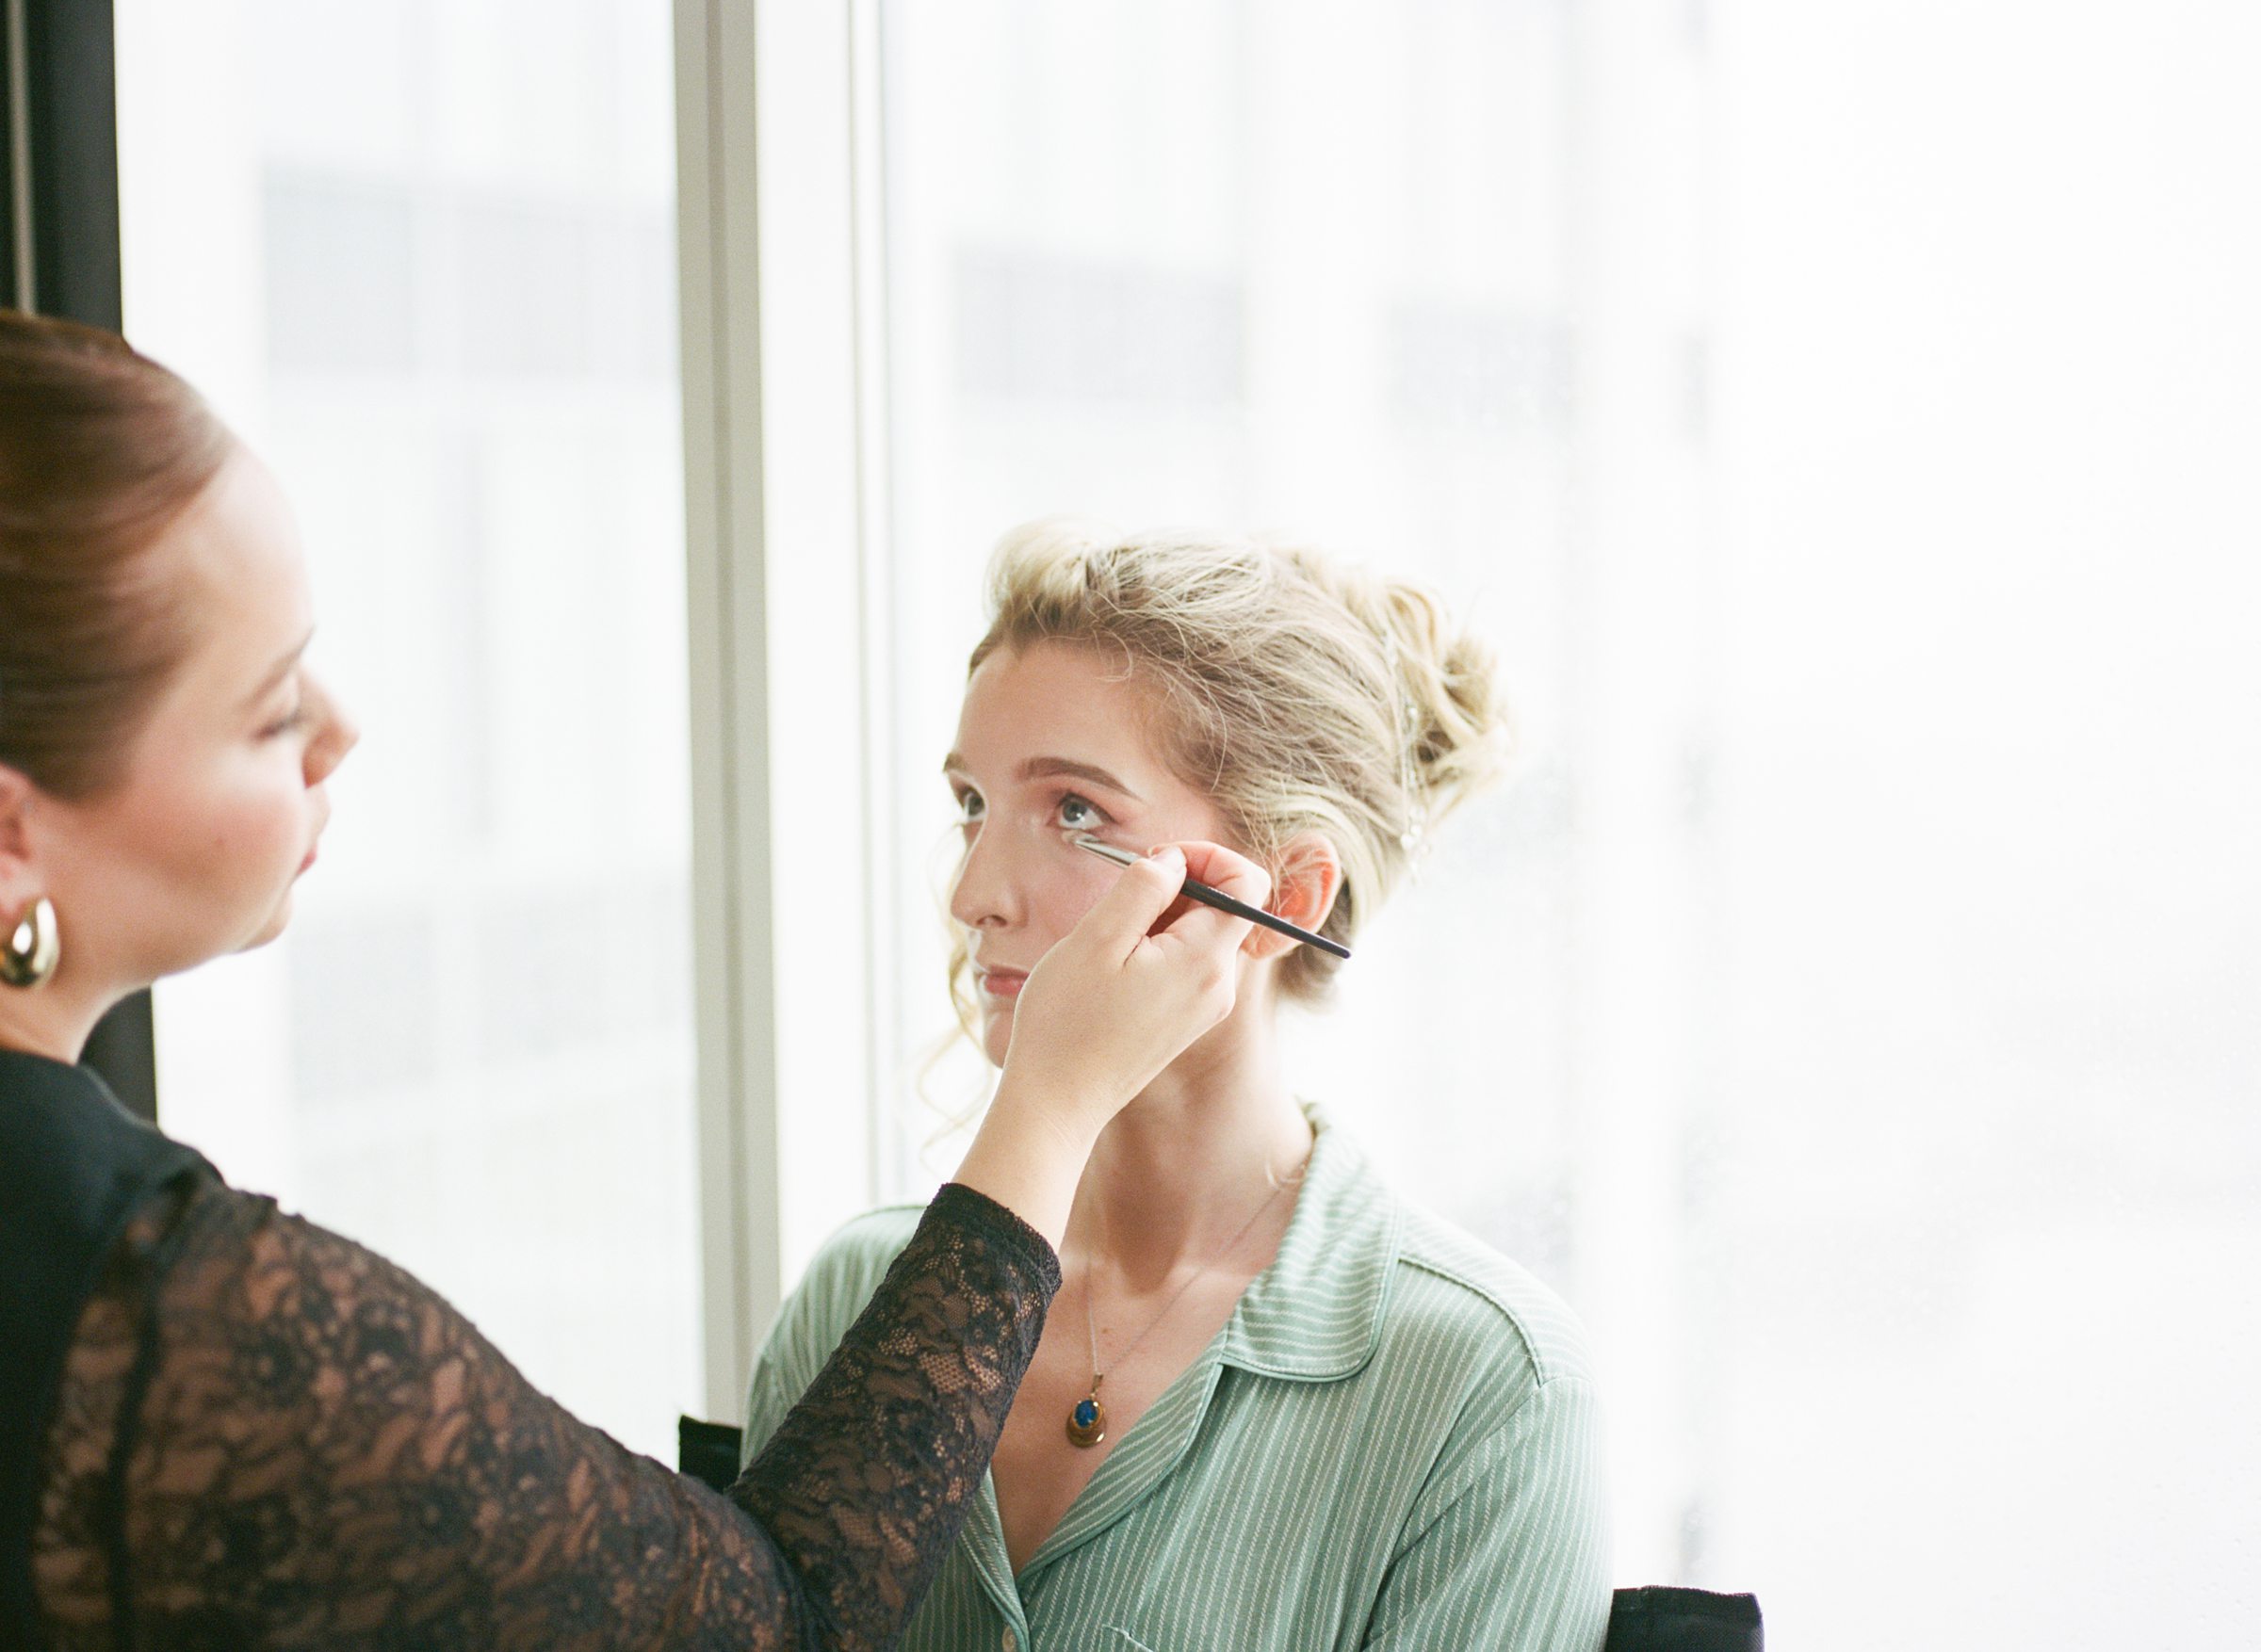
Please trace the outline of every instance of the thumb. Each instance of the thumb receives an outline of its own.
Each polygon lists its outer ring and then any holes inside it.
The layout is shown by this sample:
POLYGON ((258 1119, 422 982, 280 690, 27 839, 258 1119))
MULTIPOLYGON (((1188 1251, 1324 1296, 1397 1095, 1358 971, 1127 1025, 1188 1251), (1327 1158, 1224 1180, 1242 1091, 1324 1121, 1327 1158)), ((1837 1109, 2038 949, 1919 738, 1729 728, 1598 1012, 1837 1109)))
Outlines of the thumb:
POLYGON ((1111 889, 1085 915, 1076 928, 1092 938, 1111 959, 1123 960, 1134 952, 1156 922, 1181 892, 1187 874, 1184 853, 1172 845, 1125 868, 1111 889))

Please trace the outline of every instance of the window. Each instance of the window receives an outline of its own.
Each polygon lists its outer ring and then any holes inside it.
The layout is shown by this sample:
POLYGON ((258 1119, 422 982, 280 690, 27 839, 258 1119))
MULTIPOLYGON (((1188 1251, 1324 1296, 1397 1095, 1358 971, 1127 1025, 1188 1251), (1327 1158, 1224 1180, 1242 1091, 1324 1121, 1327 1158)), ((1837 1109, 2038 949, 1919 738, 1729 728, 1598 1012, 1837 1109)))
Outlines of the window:
POLYGON ((1951 1622, 1975 1644, 2200 1644, 2252 1590, 2261 1458, 2244 1395, 2261 1347, 2261 744, 2252 487, 2261 253, 2237 158, 2261 148, 2249 20, 2197 7, 2153 24, 1997 0, 1933 19, 1896 8, 1423 0, 1349 12, 1170 1, 676 6, 683 187, 673 188, 667 11, 657 0, 120 0, 128 329, 204 387, 277 466, 308 518, 327 658, 370 729, 290 941, 167 987, 157 1002, 167 1117, 231 1171, 426 1271, 561 1398, 649 1450, 675 1408, 727 1415, 777 1289, 856 1207, 932 1188, 980 1063, 922 1059, 950 1024, 941 983, 947 747, 990 543, 1041 512, 1293 531, 1429 580, 1498 644, 1523 725, 1519 777, 1440 830, 1423 876, 1373 927, 1332 1012, 1296 1025, 1297 1079, 1368 1143, 1394 1181, 1561 1288, 1592 1328, 1610 1408, 1619 1579, 1757 1589, 1780 1635, 1899 1646, 1951 1622))
MULTIPOLYGON (((995 0, 940 15, 911 6, 882 10, 890 479, 891 716, 899 782, 890 860, 903 869, 894 936, 897 1076, 890 1169, 902 1187, 928 1186, 950 1163, 936 1132, 978 1102, 986 1069, 967 1058, 919 1081, 918 1058, 950 1031, 937 919, 949 799, 933 772, 950 746, 988 548, 1007 526, 1049 512, 1285 532, 1429 581, 1498 646, 1524 737, 1516 783, 1443 824, 1419 879, 1366 931, 1331 1011, 1294 1018, 1288 1046, 1299 1089, 1358 1136, 1400 1189, 1472 1228, 1577 1301, 1607 1347, 1615 1306, 1668 1300, 1684 1288, 1706 1212, 1666 1197, 1718 1132, 1718 1042, 1701 1008, 1720 947, 1717 854, 1700 789, 1717 737, 1708 694, 1716 628, 1663 628, 1622 599, 1644 581, 1675 615, 1715 608, 1720 572, 1701 502, 1712 462, 1685 416, 1685 353, 1710 322, 1689 273, 1701 222, 1670 224, 1603 305, 1591 280, 1607 234, 1587 200, 1602 160, 1581 151, 1573 19, 1559 6, 1414 6, 1336 29, 1288 12, 1199 5, 1056 8, 995 0), (1638 515, 1595 496, 1613 475, 1645 478, 1638 515)), ((1623 1442, 1680 1439, 1695 1422, 1667 1373, 1689 1351, 1654 1324, 1625 1334, 1610 1393, 1623 1442)), ((1646 1577, 1682 1573, 1709 1512, 1672 1472, 1618 1475, 1628 1562, 1646 1577)), ((1655 108, 1614 140, 1641 156, 1700 141, 1706 63, 1682 41, 1666 42, 1655 108)))
MULTIPOLYGON (((2223 1601, 2249 1593, 2261 1461, 2237 1399, 2261 1342, 2244 1277, 2261 1244, 2254 1144, 2261 818, 2251 539, 2255 349, 2243 297, 2261 274, 2235 156, 2261 139, 2234 73, 2251 33, 2220 13, 2135 30, 2004 0, 1944 24, 1800 8, 1429 3, 1315 16, 1276 7, 878 5, 853 53, 867 297, 866 454, 884 480, 868 520, 867 743, 879 815, 870 1020, 880 1190, 921 1193, 952 1161, 934 1138, 981 1071, 918 1072, 949 1018, 940 985, 948 804, 932 770, 948 742, 987 548, 1006 526, 1048 511, 1295 531, 1428 578, 1500 645, 1524 725, 1521 778, 1442 830, 1422 882, 1375 924, 1331 1014, 1296 1029, 1303 1080, 1374 1149, 1396 1181, 1561 1287, 1591 1327, 1608 1384, 1619 1579, 1757 1589, 1781 1634, 1899 1645, 1952 1620, 1976 1643, 2093 1647, 2204 1640, 2223 1601)), ((805 1244, 848 1212, 815 1208, 805 1244)))
POLYGON ((630 1444, 672 1460, 674 1416, 702 1409, 689 924, 689 794, 669 8, 660 0, 421 0, 374 7, 326 0, 120 0, 118 16, 126 330, 139 346, 187 374, 278 473, 302 518, 321 625, 314 656, 362 719, 365 740, 333 785, 336 815, 291 931, 276 947, 160 986, 155 1011, 167 1126, 205 1149, 233 1179, 376 1247, 446 1292, 543 1387, 630 1444))

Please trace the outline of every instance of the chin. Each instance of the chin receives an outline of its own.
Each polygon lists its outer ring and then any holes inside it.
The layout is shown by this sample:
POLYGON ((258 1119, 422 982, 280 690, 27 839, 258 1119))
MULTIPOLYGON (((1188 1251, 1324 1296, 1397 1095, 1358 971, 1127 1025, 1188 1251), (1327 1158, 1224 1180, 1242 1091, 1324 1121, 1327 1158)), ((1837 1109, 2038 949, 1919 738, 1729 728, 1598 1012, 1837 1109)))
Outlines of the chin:
POLYGON ((992 1066, 1001 1070, 1010 1045, 1012 1020, 1010 1012, 999 1012, 984 1017, 982 1041, 984 1054, 992 1066))
POLYGON ((263 925, 236 949, 236 953, 250 952, 263 947, 281 936, 288 926, 293 911, 293 896, 286 891, 279 903, 263 925))

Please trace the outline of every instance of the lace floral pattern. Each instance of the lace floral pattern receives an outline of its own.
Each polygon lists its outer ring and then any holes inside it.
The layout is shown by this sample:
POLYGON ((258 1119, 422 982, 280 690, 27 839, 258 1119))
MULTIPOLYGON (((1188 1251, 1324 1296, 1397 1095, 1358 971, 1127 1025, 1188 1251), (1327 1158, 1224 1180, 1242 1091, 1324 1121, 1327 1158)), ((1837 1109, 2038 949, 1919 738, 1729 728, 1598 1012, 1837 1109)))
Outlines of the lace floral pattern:
POLYGON ((537 1391, 448 1304, 378 1255, 207 1178, 153 1199, 116 1248, 74 1333, 48 1445, 33 1562, 41 1611, 57 1649, 269 1647, 380 1648, 866 1648, 890 1643, 957 1534, 1033 1351, 1059 1275, 1049 1246, 1001 1208, 966 1189, 948 1187, 832 1363, 724 1499, 586 1427, 537 1391))

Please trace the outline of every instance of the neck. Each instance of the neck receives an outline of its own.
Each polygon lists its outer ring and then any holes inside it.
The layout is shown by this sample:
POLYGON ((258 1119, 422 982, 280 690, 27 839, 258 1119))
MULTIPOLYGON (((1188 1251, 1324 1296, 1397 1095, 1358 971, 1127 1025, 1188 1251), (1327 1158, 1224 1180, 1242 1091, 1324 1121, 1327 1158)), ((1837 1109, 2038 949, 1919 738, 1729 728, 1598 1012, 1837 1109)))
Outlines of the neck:
POLYGON ((1121 1112, 1100 1136, 1079 1188, 1064 1249, 1101 1260, 1131 1289, 1161 1289, 1181 1268, 1208 1266, 1248 1223, 1269 1193, 1297 1172, 1311 1147, 1311 1129, 1281 1077, 1270 1006, 1251 1001, 1192 1047, 1121 1112))
POLYGON ((67 959, 64 970, 38 989, 18 989, 0 984, 0 1048, 40 1056, 75 1065, 96 1024, 122 994, 106 995, 87 992, 69 978, 67 959))

